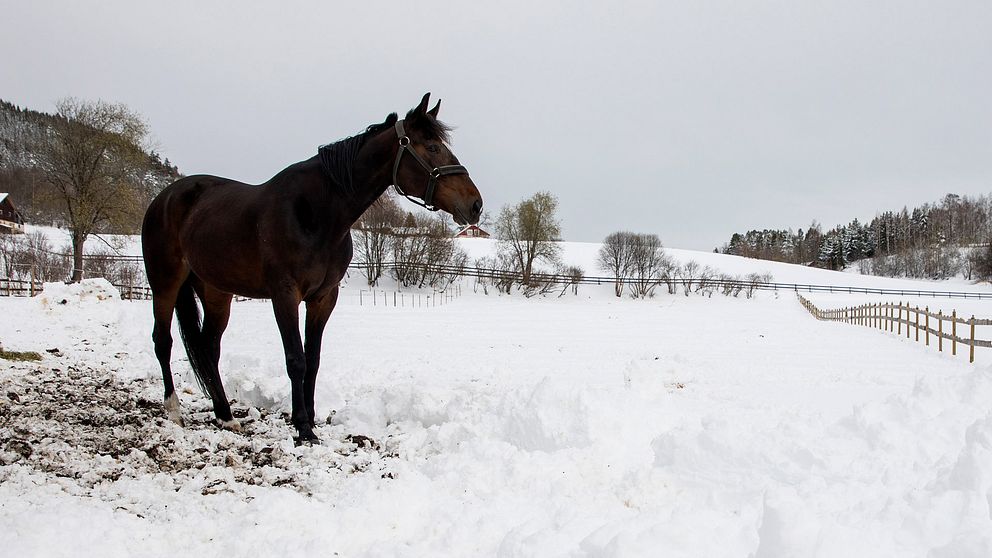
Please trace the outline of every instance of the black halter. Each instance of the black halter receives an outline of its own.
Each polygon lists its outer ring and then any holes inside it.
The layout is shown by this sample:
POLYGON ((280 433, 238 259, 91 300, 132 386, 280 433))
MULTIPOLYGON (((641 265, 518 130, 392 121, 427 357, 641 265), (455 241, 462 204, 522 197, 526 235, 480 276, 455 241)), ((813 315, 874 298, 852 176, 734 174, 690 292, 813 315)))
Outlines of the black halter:
POLYGON ((438 211, 437 207, 433 205, 433 198, 439 179, 444 176, 455 174, 468 174, 467 169, 461 165, 448 165, 437 167, 431 167, 411 146, 411 139, 406 135, 403 125, 403 120, 397 120, 395 127, 399 142, 399 147, 393 168, 393 186, 398 193, 414 203, 431 211, 438 211), (428 174, 428 183, 422 202, 406 193, 398 183, 398 172, 403 153, 408 152, 428 174))

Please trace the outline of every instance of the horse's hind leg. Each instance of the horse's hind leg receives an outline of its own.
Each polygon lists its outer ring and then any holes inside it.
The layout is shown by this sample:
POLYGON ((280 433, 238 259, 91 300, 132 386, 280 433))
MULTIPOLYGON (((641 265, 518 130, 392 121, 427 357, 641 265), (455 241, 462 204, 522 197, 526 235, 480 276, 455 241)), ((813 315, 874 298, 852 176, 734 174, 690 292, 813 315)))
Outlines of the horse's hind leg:
POLYGON ((175 391, 170 361, 173 342, 171 331, 172 318, 178 291, 178 287, 170 290, 153 292, 153 306, 154 324, 152 336, 155 354, 162 371, 164 387, 164 407, 168 418, 179 425, 183 425, 178 396, 175 391))
POLYGON ((203 305, 204 313, 202 328, 202 338, 208 349, 213 366, 208 369, 214 389, 213 402, 215 415, 221 427, 233 431, 241 431, 240 422, 233 418, 230 405, 224 390, 219 371, 219 364, 222 336, 228 325, 233 295, 218 290, 197 280, 194 287, 203 305))

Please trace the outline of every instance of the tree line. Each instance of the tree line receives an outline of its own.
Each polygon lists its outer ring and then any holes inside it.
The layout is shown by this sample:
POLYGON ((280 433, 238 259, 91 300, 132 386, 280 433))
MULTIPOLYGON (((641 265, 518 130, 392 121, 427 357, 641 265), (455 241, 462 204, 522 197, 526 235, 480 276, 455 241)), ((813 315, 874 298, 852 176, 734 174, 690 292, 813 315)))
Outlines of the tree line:
MULTIPOLYGON (((455 242, 452 232, 442 218, 405 213, 388 192, 363 214, 354 226, 353 235, 357 263, 369 286, 376 286, 381 278, 388 276, 407 287, 442 289, 460 276, 473 276, 475 291, 506 293, 519 292, 528 297, 556 292, 563 297, 569 290, 575 295, 585 276, 583 268, 562 262, 560 242, 561 226, 557 212, 559 201, 553 194, 541 191, 520 201, 502 207, 493 221, 484 223, 497 236, 495 253, 469 262, 468 256, 455 242)), ((597 266, 611 274, 614 280, 614 292, 617 297, 651 298, 662 285, 669 294, 681 293, 708 296, 718 293, 735 297, 743 293, 750 299, 758 284, 772 281, 771 275, 753 273, 745 277, 728 275, 693 261, 679 263, 668 257, 658 235, 619 231, 607 236, 598 252, 597 266)))
POLYGON ((724 253, 796 264, 811 265, 836 270, 857 264, 861 272, 877 275, 932 279, 945 279, 962 273, 966 279, 992 279, 992 250, 989 246, 992 235, 992 196, 982 195, 975 197, 948 194, 940 201, 924 204, 911 210, 905 207, 900 211, 888 211, 878 214, 869 222, 863 223, 856 218, 847 224, 834 227, 826 231, 815 221, 805 230, 756 230, 733 234, 729 242, 719 250, 724 253))

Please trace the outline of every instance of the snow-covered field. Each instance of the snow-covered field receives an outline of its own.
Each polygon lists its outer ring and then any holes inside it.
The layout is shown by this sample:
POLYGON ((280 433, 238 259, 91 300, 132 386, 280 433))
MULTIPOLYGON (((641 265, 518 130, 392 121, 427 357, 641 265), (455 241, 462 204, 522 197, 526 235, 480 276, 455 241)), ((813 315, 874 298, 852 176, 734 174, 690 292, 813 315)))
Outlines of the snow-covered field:
MULTIPOLYGON (((183 429, 163 419, 159 373, 150 342, 150 303, 105 299, 95 283, 83 288, 52 288, 36 299, 0 298, 0 341, 6 349, 40 351, 42 363, 0 363, 0 556, 108 556, 245 555, 383 556, 992 557, 992 351, 980 350, 975 365, 883 332, 812 319, 790 293, 759 293, 755 299, 660 295, 647 301, 612 298, 611 287, 580 287, 579 296, 543 299, 476 294, 465 284, 460 297, 436 308, 341 304, 328 325, 317 392, 320 446, 294 447, 283 413, 290 408, 281 345, 267 302, 235 303, 221 364, 226 386, 246 427, 245 435, 216 430, 210 423, 209 403, 195 389, 178 342, 173 357, 188 426, 183 429)), ((826 272, 713 254, 672 252, 733 273, 770 271, 779 282, 823 283, 820 273, 884 287, 907 282, 826 272)), ((814 295, 813 301, 826 308, 879 300, 847 295, 814 295)), ((990 318, 992 302, 952 301, 945 306, 990 318)), ((565 249, 578 260, 595 251, 579 246, 565 249)), ((988 286, 954 285, 954 289, 988 290, 988 286)))

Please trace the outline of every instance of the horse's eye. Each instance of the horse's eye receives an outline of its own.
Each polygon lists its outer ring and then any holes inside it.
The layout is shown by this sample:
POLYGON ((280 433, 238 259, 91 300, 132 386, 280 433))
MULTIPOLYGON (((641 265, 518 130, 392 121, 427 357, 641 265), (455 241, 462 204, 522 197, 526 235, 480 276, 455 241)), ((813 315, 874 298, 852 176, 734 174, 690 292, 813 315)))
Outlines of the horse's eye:
POLYGON ((432 153, 437 153, 440 151, 440 147, 436 144, 432 143, 427 145, 427 150, 432 153))

